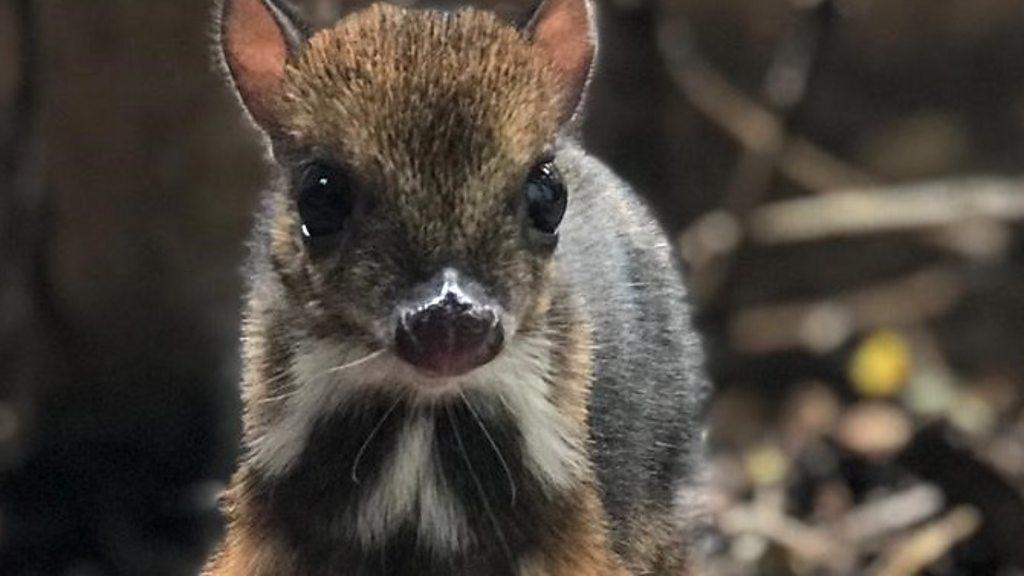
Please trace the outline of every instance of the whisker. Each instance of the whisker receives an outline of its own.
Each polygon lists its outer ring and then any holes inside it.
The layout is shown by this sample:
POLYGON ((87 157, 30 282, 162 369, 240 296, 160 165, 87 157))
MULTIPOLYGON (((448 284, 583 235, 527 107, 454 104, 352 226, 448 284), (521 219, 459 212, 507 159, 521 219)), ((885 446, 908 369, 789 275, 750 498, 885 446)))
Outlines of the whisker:
MULTIPOLYGON (((342 365, 329 368, 311 377, 305 384, 313 382, 327 375, 354 368, 377 358, 387 351, 382 348, 368 354, 348 363, 342 365)), ((301 389, 299 387, 270 396, 266 396, 257 400, 257 404, 265 404, 285 400, 294 395, 301 389)), ((287 377, 295 377, 294 373, 288 370, 286 370, 263 382, 264 386, 274 383, 287 377)))
POLYGON ((351 478, 356 485, 361 484, 358 475, 358 467, 365 452, 372 441, 381 429, 387 420, 401 402, 402 398, 400 395, 391 405, 382 417, 373 428, 357 452, 353 464, 351 472, 351 478))
POLYGON ((498 458, 508 480, 511 494, 511 505, 515 506, 517 495, 517 487, 511 469, 495 441, 478 413, 472 405, 463 390, 459 389, 458 392, 464 404, 470 412, 480 428, 498 458))
POLYGON ((292 373, 285 369, 268 379, 262 382, 265 384, 270 384, 278 382, 278 381, 287 377, 292 373))
POLYGON ((256 400, 256 403, 260 405, 272 403, 285 400, 295 395, 298 391, 298 389, 291 389, 272 396, 267 396, 256 400))
POLYGON ((488 499, 482 483, 475 471, 470 460, 457 425, 452 414, 451 405, 446 404, 445 409, 446 415, 455 436, 456 442, 461 458, 466 465, 479 495, 482 503, 502 546, 504 552, 507 558, 510 563, 514 562, 513 556, 505 535, 500 525, 488 499))
POLYGON ((314 377, 315 378, 327 374, 331 374, 346 370, 351 369, 371 361, 386 353, 386 349, 382 348, 349 363, 339 366, 333 367, 314 377))

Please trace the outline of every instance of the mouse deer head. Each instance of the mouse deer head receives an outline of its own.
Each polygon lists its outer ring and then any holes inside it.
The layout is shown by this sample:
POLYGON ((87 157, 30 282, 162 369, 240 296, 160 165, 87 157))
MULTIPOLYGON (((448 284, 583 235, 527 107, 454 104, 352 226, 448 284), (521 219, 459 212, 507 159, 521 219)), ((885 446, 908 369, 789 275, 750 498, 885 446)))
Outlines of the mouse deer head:
POLYGON ((246 110, 270 138, 275 159, 287 184, 271 195, 266 238, 271 264, 295 310, 319 337, 356 336, 388 350, 426 378, 454 378, 490 361, 521 334, 538 330, 552 299, 552 260, 558 244, 558 230, 572 192, 559 173, 556 142, 579 112, 595 55, 594 20, 589 0, 544 0, 524 27, 516 27, 480 10, 465 9, 452 13, 407 9, 379 3, 343 18, 332 27, 310 34, 291 12, 268 0, 223 0, 220 41, 224 64, 246 110))

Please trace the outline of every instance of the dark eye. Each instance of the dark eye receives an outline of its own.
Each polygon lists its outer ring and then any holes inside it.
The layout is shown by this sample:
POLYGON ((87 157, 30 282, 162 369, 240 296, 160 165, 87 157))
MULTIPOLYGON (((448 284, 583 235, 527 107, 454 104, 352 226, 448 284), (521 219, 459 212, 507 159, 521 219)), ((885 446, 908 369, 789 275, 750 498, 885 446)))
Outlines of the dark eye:
POLYGON ((567 203, 567 190, 557 169, 551 161, 544 161, 535 166, 526 181, 524 190, 527 207, 527 215, 532 226, 543 233, 550 234, 555 233, 565 214, 567 203))
POLYGON ((302 223, 302 233, 305 238, 312 239, 339 233, 343 228, 352 211, 353 205, 349 179, 342 170, 322 162, 315 162, 304 170, 299 185, 298 208, 302 223))

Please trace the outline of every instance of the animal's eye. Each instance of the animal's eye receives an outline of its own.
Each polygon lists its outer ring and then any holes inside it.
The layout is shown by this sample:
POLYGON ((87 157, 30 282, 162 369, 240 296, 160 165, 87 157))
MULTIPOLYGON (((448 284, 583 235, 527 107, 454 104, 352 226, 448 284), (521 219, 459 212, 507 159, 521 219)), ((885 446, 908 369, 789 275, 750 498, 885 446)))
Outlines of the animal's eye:
POLYGON ((351 214, 353 206, 352 190, 347 175, 340 169, 322 162, 314 162, 305 169, 301 177, 298 194, 298 208, 302 223, 302 235, 309 240, 331 235, 341 232, 351 214))
POLYGON ((551 161, 544 161, 534 167, 527 179, 524 189, 528 217, 532 226, 536 229, 546 234, 554 234, 563 218, 567 207, 567 190, 557 169, 551 161))

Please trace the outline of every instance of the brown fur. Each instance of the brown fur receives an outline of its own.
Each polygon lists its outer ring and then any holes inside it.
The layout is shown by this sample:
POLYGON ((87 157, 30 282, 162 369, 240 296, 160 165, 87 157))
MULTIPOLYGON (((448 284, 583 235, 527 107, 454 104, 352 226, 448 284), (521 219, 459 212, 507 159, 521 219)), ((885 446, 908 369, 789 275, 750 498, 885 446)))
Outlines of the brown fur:
POLYGON ((243 466, 234 476, 231 488, 221 501, 222 508, 229 521, 229 529, 227 535, 217 551, 210 559, 204 571, 204 576, 301 576, 298 571, 287 548, 260 525, 258 516, 250 508, 245 494, 250 485, 248 479, 249 469, 243 466))

